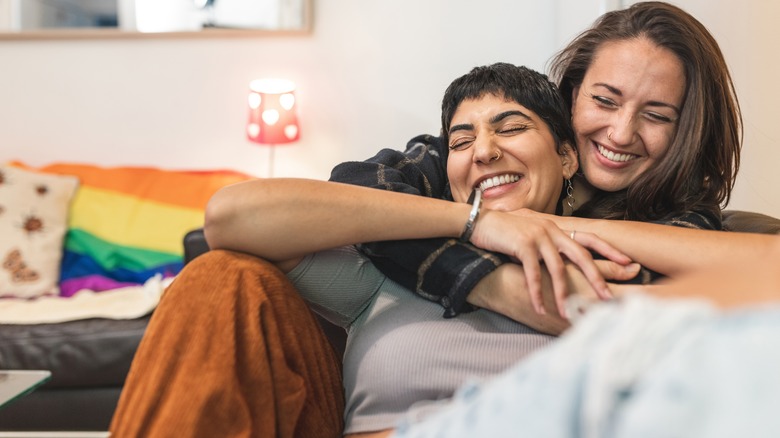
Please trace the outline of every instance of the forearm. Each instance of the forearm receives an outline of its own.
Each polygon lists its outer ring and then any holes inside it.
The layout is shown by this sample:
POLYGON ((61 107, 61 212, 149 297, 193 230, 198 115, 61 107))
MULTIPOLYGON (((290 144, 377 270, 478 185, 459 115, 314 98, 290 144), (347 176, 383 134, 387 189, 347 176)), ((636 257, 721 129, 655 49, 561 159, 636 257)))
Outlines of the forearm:
POLYGON ((242 183, 223 188, 209 202, 206 212, 205 231, 207 240, 212 248, 230 249, 249 253, 277 262, 298 258, 320 250, 368 241, 458 236, 469 213, 470 205, 331 182, 299 179, 266 179, 242 183))
POLYGON ((594 233, 616 247, 637 262, 648 268, 670 277, 675 277, 707 267, 725 260, 739 260, 767 249, 768 243, 764 236, 756 234, 694 229, 649 223, 568 217, 552 217, 561 228, 594 233))
POLYGON ((780 271, 776 270, 780 262, 780 236, 756 235, 765 243, 748 257, 725 260, 675 280, 669 280, 644 291, 663 298, 707 298, 720 308, 734 308, 763 305, 771 302, 780 303, 780 271))

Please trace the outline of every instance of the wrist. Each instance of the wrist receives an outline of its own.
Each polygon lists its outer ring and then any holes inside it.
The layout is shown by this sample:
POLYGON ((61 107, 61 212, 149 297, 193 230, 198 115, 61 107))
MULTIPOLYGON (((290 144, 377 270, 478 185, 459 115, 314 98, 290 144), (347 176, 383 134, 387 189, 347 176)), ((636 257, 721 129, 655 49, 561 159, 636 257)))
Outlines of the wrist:
POLYGON ((468 243, 470 240, 477 222, 479 218, 482 204, 482 193, 480 189, 475 189, 469 199, 471 206, 470 212, 460 237, 460 242, 468 243))

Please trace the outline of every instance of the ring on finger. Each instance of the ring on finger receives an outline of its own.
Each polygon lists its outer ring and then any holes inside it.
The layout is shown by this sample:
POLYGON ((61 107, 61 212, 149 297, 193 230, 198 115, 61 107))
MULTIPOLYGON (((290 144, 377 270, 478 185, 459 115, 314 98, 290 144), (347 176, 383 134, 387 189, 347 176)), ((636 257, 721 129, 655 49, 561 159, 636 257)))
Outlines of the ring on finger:
POLYGON ((572 230, 570 234, 570 238, 573 240, 575 240, 576 232, 576 230, 572 230))

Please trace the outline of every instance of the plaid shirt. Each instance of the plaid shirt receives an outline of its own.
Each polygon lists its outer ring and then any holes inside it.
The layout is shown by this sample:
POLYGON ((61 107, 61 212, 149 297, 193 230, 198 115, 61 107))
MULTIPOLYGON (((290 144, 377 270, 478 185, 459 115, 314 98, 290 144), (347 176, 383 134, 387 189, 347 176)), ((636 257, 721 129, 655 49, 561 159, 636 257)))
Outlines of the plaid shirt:
MULTIPOLYGON (((455 239, 436 238, 365 243, 359 247, 386 276, 426 299, 437 302, 445 308, 444 317, 449 318, 474 308, 465 301, 467 296, 479 281, 509 259, 506 255, 489 252, 455 239)), ((421 135, 410 139, 404 152, 385 148, 376 155, 363 162, 347 162, 337 165, 332 171, 330 180, 345 183, 448 200, 452 199, 446 171, 446 165, 449 148, 442 138, 429 135, 421 135)), ((697 213, 690 212, 660 223, 693 228, 720 229, 720 219, 697 213)), ((644 268, 633 282, 647 283, 661 277, 656 273, 644 268)))

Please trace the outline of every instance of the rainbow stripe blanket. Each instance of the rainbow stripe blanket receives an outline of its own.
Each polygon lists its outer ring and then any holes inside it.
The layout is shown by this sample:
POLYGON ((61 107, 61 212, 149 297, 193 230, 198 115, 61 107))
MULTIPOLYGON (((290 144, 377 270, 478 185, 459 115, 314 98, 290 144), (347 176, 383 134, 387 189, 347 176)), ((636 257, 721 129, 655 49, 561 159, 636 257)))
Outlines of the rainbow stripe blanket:
MULTIPOLYGON (((189 231, 203 226, 204 210, 208 200, 220 187, 253 178, 245 174, 231 171, 211 171, 207 172, 175 171, 144 167, 116 167, 110 168, 79 164, 52 164, 36 170, 56 174, 73 175, 79 178, 80 185, 72 202, 65 241, 60 276, 60 296, 68 297, 85 290, 97 292, 139 285, 156 276, 165 278, 174 276, 182 269, 183 255, 183 237, 189 231)), ((21 167, 27 167, 20 163, 13 163, 21 167)))

